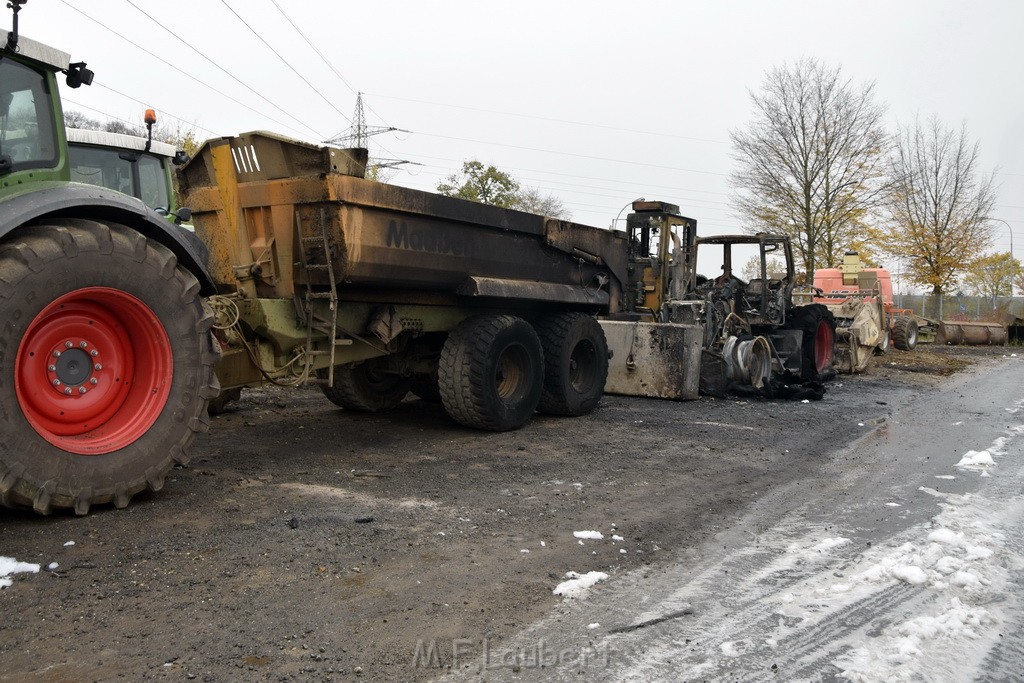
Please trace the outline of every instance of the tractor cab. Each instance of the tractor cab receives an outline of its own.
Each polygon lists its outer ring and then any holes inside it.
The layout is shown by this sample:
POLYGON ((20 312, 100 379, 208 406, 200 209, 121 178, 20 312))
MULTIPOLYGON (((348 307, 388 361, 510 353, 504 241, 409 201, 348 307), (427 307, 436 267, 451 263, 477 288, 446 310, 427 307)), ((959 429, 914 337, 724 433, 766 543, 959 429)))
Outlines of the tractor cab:
POLYGON ((72 63, 68 54, 17 34, 17 15, 21 2, 13 2, 14 23, 12 32, 0 30, 0 145, 0 195, 8 193, 26 181, 69 180, 65 151, 66 145, 60 100, 55 75, 59 72, 67 73, 67 84, 72 87, 91 83, 93 75, 84 62, 72 63))

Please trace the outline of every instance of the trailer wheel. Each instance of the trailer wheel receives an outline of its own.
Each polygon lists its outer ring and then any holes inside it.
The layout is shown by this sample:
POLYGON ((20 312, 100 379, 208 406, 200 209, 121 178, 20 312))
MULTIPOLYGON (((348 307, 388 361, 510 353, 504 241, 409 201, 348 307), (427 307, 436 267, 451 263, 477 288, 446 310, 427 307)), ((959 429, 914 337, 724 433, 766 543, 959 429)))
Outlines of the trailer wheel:
POLYGON ((897 316, 893 322, 892 335, 893 344, 897 349, 905 351, 911 351, 916 348, 918 339, 918 326, 916 320, 908 316, 897 316))
POLYGON ((442 349, 439 366, 439 387, 444 408, 454 420, 466 426, 494 431, 508 431, 522 426, 536 410, 543 387, 543 353, 540 340, 531 325, 521 318, 508 315, 480 315, 465 320, 449 335, 442 349))
POLYGON ((555 415, 576 416, 590 413, 598 404, 603 394, 608 371, 608 346, 603 330, 594 317, 583 313, 566 313, 544 317, 536 327, 542 344, 545 370, 544 387, 538 407, 539 412, 555 415))
POLYGON ((835 335, 836 323, 834 315, 823 304, 811 304, 794 309, 791 318, 791 328, 802 330, 801 378, 805 381, 818 381, 833 366, 835 354, 835 335))
POLYGON ((212 368, 218 357, 210 331, 214 317, 203 308, 197 280, 167 248, 122 225, 89 220, 61 219, 19 230, 15 239, 0 245, 0 427, 5 438, 0 443, 0 505, 32 508, 40 514, 67 507, 84 516, 94 504, 112 502, 121 509, 141 490, 160 490, 173 464, 187 462, 186 450, 197 432, 208 429, 207 400, 217 394, 218 384, 212 368))
MULTIPOLYGON (((383 361, 379 357, 354 364, 334 367, 334 386, 321 385, 324 395, 335 404, 347 410, 362 412, 380 412, 394 409, 399 405, 409 392, 412 379, 383 371, 383 361)), ((317 373, 322 378, 327 378, 327 370, 322 370, 317 373)))

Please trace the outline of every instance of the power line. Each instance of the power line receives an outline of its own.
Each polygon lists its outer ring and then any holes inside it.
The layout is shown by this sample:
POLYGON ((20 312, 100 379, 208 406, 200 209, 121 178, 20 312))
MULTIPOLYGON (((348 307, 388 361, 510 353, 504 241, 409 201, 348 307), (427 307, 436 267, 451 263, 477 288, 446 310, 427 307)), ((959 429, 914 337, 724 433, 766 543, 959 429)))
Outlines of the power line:
POLYGON ((510 148, 578 158, 654 168, 709 175, 726 177, 730 174, 707 171, 625 160, 552 150, 478 140, 428 133, 418 133, 424 136, 452 140, 510 148))
MULTIPOLYGON (((206 132, 214 136, 218 135, 216 132, 177 116, 157 107, 156 109, 164 115, 177 120, 187 125, 206 132)), ((147 107, 149 103, 129 95, 97 81, 93 84, 138 103, 147 107)))
MULTIPOLYGON (((324 54, 302 30, 297 24, 283 9, 276 0, 271 0, 273 5, 304 41, 335 75, 352 93, 357 95, 357 105, 361 100, 360 93, 338 70, 333 64, 324 54)), ((371 112, 384 122, 385 127, 395 130, 399 129, 390 126, 371 106, 368 106, 371 112)), ((378 143, 382 150, 392 157, 397 155, 378 143)))
POLYGON ((435 102, 373 93, 373 96, 393 100, 423 104, 431 106, 444 107, 491 114, 532 119, 542 121, 581 126, 669 138, 717 144, 731 144, 725 141, 667 133, 627 128, 595 123, 561 119, 530 114, 487 109, 462 105, 435 102))
MULTIPOLYGON (((300 135, 306 134, 284 123, 279 121, 225 93, 221 90, 205 82, 163 58, 103 23, 64 0, 60 0, 64 5, 92 21, 101 27, 164 64, 177 71, 188 78, 248 110, 300 135)), ((217 135, 214 131, 207 131, 217 135)))
POLYGON ((341 110, 307 79, 290 63, 267 41, 243 18, 228 4, 226 0, 221 0, 221 3, 269 49, 322 99, 338 113, 345 120, 351 122, 349 118, 341 110))
POLYGON ((313 132, 317 139, 322 139, 322 135, 314 129, 285 110, 225 69, 222 66, 168 28, 151 15, 137 5, 131 0, 124 1, 183 44, 212 65, 264 101, 302 126, 313 132))

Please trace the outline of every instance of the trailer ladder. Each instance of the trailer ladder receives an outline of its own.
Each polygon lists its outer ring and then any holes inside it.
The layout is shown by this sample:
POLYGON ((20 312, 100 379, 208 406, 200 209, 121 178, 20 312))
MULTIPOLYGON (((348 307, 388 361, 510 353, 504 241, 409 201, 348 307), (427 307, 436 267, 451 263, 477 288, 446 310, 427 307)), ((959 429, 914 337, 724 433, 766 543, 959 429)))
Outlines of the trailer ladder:
POLYGON ((329 356, 328 373, 326 385, 333 386, 336 351, 338 346, 353 344, 351 339, 337 337, 338 307, 337 282, 334 271, 332 252, 333 248, 325 210, 320 208, 318 234, 306 235, 302 229, 302 219, 297 209, 295 213, 295 221, 296 231, 299 238, 299 265, 305 274, 304 280, 305 290, 301 299, 296 296, 297 307, 306 327, 307 337, 304 352, 307 359, 307 368, 314 356, 329 356), (329 288, 325 291, 314 290, 312 272, 326 272, 329 288), (313 340, 314 330, 324 333, 328 338, 327 350, 314 348, 313 340), (328 317, 321 315, 315 302, 319 300, 327 300, 330 313, 328 317), (322 248, 324 256, 323 263, 313 262, 312 253, 315 248, 322 248))

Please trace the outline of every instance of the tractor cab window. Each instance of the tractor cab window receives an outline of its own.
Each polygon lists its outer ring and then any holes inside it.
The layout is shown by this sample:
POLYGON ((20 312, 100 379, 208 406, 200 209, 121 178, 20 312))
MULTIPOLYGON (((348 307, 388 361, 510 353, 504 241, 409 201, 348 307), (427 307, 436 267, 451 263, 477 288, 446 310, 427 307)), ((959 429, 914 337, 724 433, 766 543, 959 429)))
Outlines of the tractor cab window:
POLYGON ((96 146, 72 142, 69 146, 69 156, 71 180, 103 187, 135 197, 151 208, 168 208, 170 203, 165 166, 161 158, 150 154, 96 146))
POLYGON ((3 58, 0 62, 0 168, 16 171, 26 169, 55 167, 58 159, 58 146, 54 123, 54 116, 45 75, 12 60, 3 58))
POLYGON ((167 185, 166 172, 161 160, 154 156, 143 154, 138 162, 140 199, 151 208, 162 207, 168 209, 170 200, 167 185))
POLYGON ((119 151, 74 144, 69 144, 69 153, 71 180, 99 186, 134 196, 132 177, 132 165, 130 161, 119 157, 119 151))

